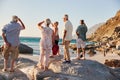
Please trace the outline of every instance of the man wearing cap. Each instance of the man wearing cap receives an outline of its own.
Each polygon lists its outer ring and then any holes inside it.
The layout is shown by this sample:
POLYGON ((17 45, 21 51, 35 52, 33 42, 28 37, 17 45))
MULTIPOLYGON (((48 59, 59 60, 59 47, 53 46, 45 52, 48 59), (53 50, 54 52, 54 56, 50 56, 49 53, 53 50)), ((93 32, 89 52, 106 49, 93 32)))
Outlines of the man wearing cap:
POLYGON ((2 53, 4 57, 4 66, 3 71, 7 71, 8 65, 7 67, 9 56, 10 54, 11 56, 11 63, 10 66, 11 64, 10 68, 10 72, 13 72, 14 70, 14 63, 15 61, 18 57, 19 52, 18 47, 20 43, 19 36, 21 30, 25 29, 25 27, 23 23, 20 18, 19 18, 16 16, 12 16, 12 21, 4 26, 2 29, 2 36, 4 43, 4 48, 2 53), (19 20, 20 23, 18 23, 19 20))
POLYGON ((62 42, 64 46, 64 60, 66 60, 62 63, 70 63, 71 61, 70 60, 69 47, 70 41, 72 40, 72 36, 73 26, 71 22, 69 21, 68 16, 69 15, 65 14, 63 19, 64 23, 64 29, 63 40, 62 38, 63 41, 62 42))

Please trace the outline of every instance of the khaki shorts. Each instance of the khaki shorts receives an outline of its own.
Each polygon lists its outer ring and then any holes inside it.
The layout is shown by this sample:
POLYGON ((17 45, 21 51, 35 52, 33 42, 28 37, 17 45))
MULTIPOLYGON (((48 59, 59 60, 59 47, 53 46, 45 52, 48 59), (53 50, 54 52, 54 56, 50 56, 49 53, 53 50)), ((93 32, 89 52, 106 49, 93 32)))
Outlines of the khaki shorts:
POLYGON ((4 48, 2 53, 5 59, 8 59, 10 54, 11 58, 12 60, 13 58, 13 60, 18 58, 19 53, 18 46, 14 47, 10 46, 12 47, 9 47, 5 45, 4 44, 4 48))

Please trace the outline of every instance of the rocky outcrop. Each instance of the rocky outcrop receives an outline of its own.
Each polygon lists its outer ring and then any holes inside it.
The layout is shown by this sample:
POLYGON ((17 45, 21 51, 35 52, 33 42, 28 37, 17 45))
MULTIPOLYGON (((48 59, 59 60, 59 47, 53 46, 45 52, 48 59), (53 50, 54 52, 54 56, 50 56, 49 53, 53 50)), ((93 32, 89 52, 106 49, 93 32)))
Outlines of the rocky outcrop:
POLYGON ((104 24, 104 22, 102 23, 96 24, 89 29, 88 28, 87 37, 88 39, 90 35, 91 36, 98 28, 104 24))
POLYGON ((19 52, 22 53, 26 53, 28 54, 31 53, 29 54, 33 53, 33 49, 30 47, 24 44, 20 44, 19 47, 19 52))
POLYGON ((0 80, 29 80, 29 79, 26 74, 18 69, 16 69, 14 73, 6 72, 4 72, 0 71, 0 80))
MULTIPOLYGON (((17 62, 16 63, 16 69, 14 73, 4 72, 1 71, 2 68, 0 66, 0 80, 97 80, 95 79, 100 80, 120 80, 119 74, 118 76, 111 68, 110 68, 104 65, 97 62, 98 61, 86 60, 73 60, 72 59, 71 64, 63 64, 62 61, 60 61, 63 56, 59 56, 61 57, 59 59, 58 56, 53 57, 55 58, 50 58, 50 62, 49 69, 50 70, 44 71, 41 69, 40 69, 36 66, 34 66, 38 63, 36 62, 35 62, 29 59, 23 58, 18 58, 17 62)), ((1 58, 0 62, 1 60, 0 64, 4 62, 3 61, 1 58)), ((119 73, 118 71, 117 73, 119 73)), ((3 67, 3 64, 2 65, 3 67)))
MULTIPOLYGON (((4 61, 2 56, 0 54, 0 80, 31 80, 29 75, 25 73, 25 69, 30 70, 28 69, 33 69, 33 67, 32 68, 28 68, 28 67, 36 65, 38 63, 36 62, 35 62, 29 59, 22 58, 18 58, 15 63, 16 63, 15 66, 15 71, 13 72, 8 72, 10 71, 4 72, 2 71, 3 65, 3 61, 4 61)), ((9 63, 8 65, 10 65, 9 63)), ((9 61, 10 61, 10 60, 9 59, 9 61)), ((26 72, 27 72, 27 71, 26 70, 26 72)))
POLYGON ((105 63, 104 64, 110 67, 120 67, 120 60, 114 59, 110 60, 105 60, 105 63))
MULTIPOLYGON (((23 53, 26 54, 24 53, 28 54, 32 54, 33 53, 33 49, 30 47, 26 45, 21 43, 19 46, 19 52, 21 53, 23 53)), ((1 46, 0 48, 0 55, 2 51, 3 50, 1 46)))
MULTIPOLYGON (((90 45, 86 45, 85 50, 88 50, 87 54, 90 56, 92 56, 96 54, 96 53, 95 49, 99 46, 94 44, 88 44, 90 45)), ((75 51, 77 50, 76 44, 70 44, 70 46, 69 47, 75 51)))
MULTIPOLYGON (((111 18, 106 21, 106 23, 99 27, 91 37, 92 40, 97 41, 101 41, 103 37, 111 37, 112 36, 114 38, 113 36, 118 37, 116 36, 119 36, 114 34, 117 27, 118 29, 120 26, 120 10, 119 10, 114 17, 111 18)), ((118 30, 117 28, 117 32, 120 32, 118 30)), ((116 38, 116 39, 117 39, 118 38, 116 38)))
POLYGON ((37 80, 58 80, 56 79, 61 80, 97 80, 95 79, 100 80, 119 80, 120 78, 119 76, 118 78, 118 75, 113 72, 113 70, 95 61, 87 60, 82 60, 76 61, 78 60, 73 60, 71 64, 64 64, 60 61, 55 61, 50 64, 49 69, 51 70, 45 71, 44 71, 36 67, 36 69, 35 67, 33 71, 34 75, 34 79, 37 80))

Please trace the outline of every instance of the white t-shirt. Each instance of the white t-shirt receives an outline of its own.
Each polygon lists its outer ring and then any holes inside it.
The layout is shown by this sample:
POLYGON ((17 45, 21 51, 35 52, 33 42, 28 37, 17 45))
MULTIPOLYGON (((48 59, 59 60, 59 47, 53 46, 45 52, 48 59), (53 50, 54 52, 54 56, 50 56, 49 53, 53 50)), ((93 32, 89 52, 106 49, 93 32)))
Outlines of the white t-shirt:
POLYGON ((68 20, 69 21, 66 21, 64 25, 65 27, 64 31, 65 29, 67 31, 65 39, 67 41, 71 41, 72 39, 72 35, 73 27, 72 23, 68 20))

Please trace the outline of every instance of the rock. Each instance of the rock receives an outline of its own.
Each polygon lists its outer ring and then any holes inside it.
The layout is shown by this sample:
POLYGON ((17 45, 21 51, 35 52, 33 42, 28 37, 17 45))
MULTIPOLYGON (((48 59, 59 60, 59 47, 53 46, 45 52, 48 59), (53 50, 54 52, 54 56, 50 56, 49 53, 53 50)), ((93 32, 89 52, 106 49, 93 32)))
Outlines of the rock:
POLYGON ((120 50, 120 42, 119 40, 116 44, 116 49, 120 50))
MULTIPOLYGON (((19 52, 22 53, 28 53, 26 54, 30 53, 33 53, 33 49, 30 47, 24 44, 20 44, 19 47, 19 52)), ((1 55, 2 48, 1 46, 0 49, 0 53, 1 55)))
POLYGON ((116 15, 107 20, 105 24, 101 25, 94 33, 96 33, 92 35, 91 38, 93 38, 94 41, 102 40, 102 38, 106 36, 111 37, 116 40, 117 38, 118 40, 118 35, 113 34, 114 32, 114 30, 118 32, 119 31, 120 33, 119 29, 120 31, 120 28, 115 30, 116 27, 119 26, 120 21, 119 23, 120 19, 120 9, 116 14, 116 15), (114 37, 113 38, 113 36, 114 36, 114 37), (116 36, 116 37, 115 38, 115 36, 116 36))
POLYGON ((70 44, 69 47, 75 51, 76 50, 77 50, 76 44, 70 44))
POLYGON ((91 49, 90 49, 88 53, 90 56, 94 56, 96 53, 94 49, 95 48, 91 49))
POLYGON ((20 44, 19 47, 19 52, 22 53, 33 53, 33 49, 30 47, 24 44, 20 44))
POLYGON ((95 79, 100 80, 119 80, 120 78, 116 76, 118 75, 114 73, 111 69, 107 67, 102 64, 99 63, 95 61, 87 60, 83 60, 77 61, 73 60, 71 64, 63 64, 59 61, 60 62, 54 62, 50 64, 49 68, 52 70, 53 70, 53 72, 62 74, 63 76, 63 74, 66 75, 70 76, 72 77, 67 77, 67 80, 97 80, 95 79))
MULTIPOLYGON (((85 49, 87 50, 98 47, 94 45, 94 42, 90 42, 88 43, 90 44, 86 45, 85 49)), ((76 44, 70 44, 70 46, 69 47, 75 51, 77 50, 77 48, 76 44)))
POLYGON ((61 61, 59 60, 63 59, 63 55, 58 56, 58 55, 53 56, 55 57, 50 57, 49 60, 49 64, 52 62, 57 61, 61 61))
MULTIPOLYGON (((97 80, 95 79, 100 80, 120 80, 120 77, 117 75, 118 74, 113 72, 115 71, 110 68, 102 64, 95 61, 89 60, 75 60, 71 61, 71 64, 64 64, 60 61, 63 56, 59 56, 61 57, 59 59, 58 56, 53 57, 55 58, 50 59, 51 62, 49 66, 49 70, 45 71, 44 72, 41 68, 40 70, 37 66, 33 66, 37 64, 37 62, 35 62, 29 59, 23 58, 18 58, 17 62, 16 67, 17 68, 14 73, 4 72, 1 71, 1 67, 0 70, 0 80, 97 80)), ((118 70, 117 71, 118 73, 118 70)))
POLYGON ((116 16, 120 16, 120 9, 118 12, 117 10, 116 16))
POLYGON ((3 76, 1 74, 0 76, 0 80, 5 80, 3 76))
POLYGON ((49 70, 45 71, 41 70, 41 71, 37 69, 37 73, 34 72, 34 75, 37 75, 35 76, 34 77, 35 80, 40 80, 45 78, 46 77, 55 77, 56 75, 53 71, 49 70), (38 71, 39 71, 39 72, 38 73, 38 71))
POLYGON ((120 77, 120 68, 118 67, 119 68, 115 68, 113 69, 115 73, 119 75, 120 77))
POLYGON ((28 73, 28 72, 31 73, 29 71, 33 69, 35 67, 33 66, 37 64, 37 62, 35 62, 29 59, 23 58, 18 58, 16 61, 15 68, 15 72, 12 73, 8 72, 3 72, 1 71, 3 67, 3 57, 0 57, 0 80, 32 80, 31 74, 30 76, 28 73), (4 79, 1 79, 2 78, 4 79))
POLYGON ((23 58, 22 59, 21 57, 17 59, 16 62, 16 68, 22 69, 23 68, 36 65, 38 63, 29 59, 23 58))
POLYGON ((105 63, 104 64, 110 67, 120 67, 120 60, 114 59, 110 60, 105 60, 105 63))
POLYGON ((26 74, 25 74, 19 70, 17 69, 18 70, 14 70, 16 71, 12 73, 6 72, 4 72, 0 71, 0 73, 1 77, 0 78, 1 78, 3 79, 0 79, 1 80, 29 80, 29 79, 26 74))

